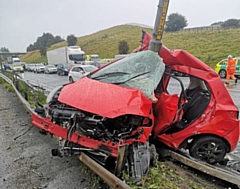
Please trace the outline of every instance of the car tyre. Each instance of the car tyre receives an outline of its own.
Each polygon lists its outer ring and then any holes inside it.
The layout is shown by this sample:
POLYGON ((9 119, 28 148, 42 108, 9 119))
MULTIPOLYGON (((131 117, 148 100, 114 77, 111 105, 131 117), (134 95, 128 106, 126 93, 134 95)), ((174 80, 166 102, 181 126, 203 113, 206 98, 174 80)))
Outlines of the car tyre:
POLYGON ((219 72, 220 78, 226 78, 226 70, 220 70, 219 72))
POLYGON ((72 83, 75 81, 73 79, 70 75, 69 80, 69 82, 72 83))
POLYGON ((223 159, 226 154, 228 150, 227 144, 220 138, 213 136, 201 136, 194 139, 193 140, 190 145, 189 150, 190 155, 195 158, 199 159, 206 162, 210 164, 215 164, 223 159))

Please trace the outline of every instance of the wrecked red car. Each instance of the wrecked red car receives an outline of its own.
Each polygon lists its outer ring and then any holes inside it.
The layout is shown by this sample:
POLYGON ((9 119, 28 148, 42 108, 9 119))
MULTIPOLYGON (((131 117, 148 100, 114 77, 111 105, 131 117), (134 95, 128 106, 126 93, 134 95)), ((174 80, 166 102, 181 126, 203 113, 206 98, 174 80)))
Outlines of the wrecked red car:
POLYGON ((32 114, 32 124, 60 138, 62 145, 61 149, 52 151, 52 155, 73 155, 81 152, 85 153, 120 177, 124 169, 132 178, 140 178, 148 172, 149 165, 154 162, 156 157, 154 143, 158 141, 173 149, 187 148, 191 156, 213 164, 221 161, 227 153, 233 151, 239 140, 239 123, 238 116, 239 112, 219 76, 208 66, 187 52, 180 50, 172 51, 163 46, 159 55, 151 51, 147 50, 151 36, 143 31, 142 45, 131 54, 124 58, 111 63, 82 78, 77 82, 58 87, 49 94, 46 105, 41 108, 36 108, 37 114, 32 114))
MULTIPOLYGON (((160 51, 160 55, 163 59, 166 66, 166 70, 159 85, 155 90, 155 94, 158 99, 157 104, 153 104, 153 109, 155 120, 153 131, 153 138, 157 139, 173 149, 177 149, 181 148, 188 149, 191 156, 200 159, 209 163, 214 164, 221 161, 227 153, 233 151, 238 144, 239 136, 239 110, 234 104, 226 88, 218 75, 209 67, 201 61, 185 51, 181 50, 170 50, 163 46, 160 51)), ((142 45, 134 51, 142 51, 148 49, 148 44, 152 36, 143 31, 142 45)))

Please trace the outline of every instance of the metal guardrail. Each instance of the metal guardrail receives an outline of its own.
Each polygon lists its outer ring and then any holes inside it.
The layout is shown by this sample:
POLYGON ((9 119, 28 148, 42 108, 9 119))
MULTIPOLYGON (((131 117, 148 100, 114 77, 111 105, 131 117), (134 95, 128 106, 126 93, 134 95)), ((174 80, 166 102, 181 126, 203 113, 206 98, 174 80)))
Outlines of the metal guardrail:
POLYGON ((22 97, 22 96, 15 86, 11 79, 10 79, 6 76, 4 74, 0 73, 0 77, 2 78, 12 86, 15 92, 20 100, 23 104, 25 108, 30 114, 34 113, 34 111, 26 99, 22 97))
POLYGON ((201 160, 194 159, 187 154, 183 152, 178 152, 178 153, 171 150, 168 151, 168 152, 172 158, 186 165, 205 173, 215 177, 223 180, 240 186, 240 172, 238 172, 233 170, 229 170, 225 167, 227 166, 215 165, 211 165, 205 162, 199 161, 201 160))

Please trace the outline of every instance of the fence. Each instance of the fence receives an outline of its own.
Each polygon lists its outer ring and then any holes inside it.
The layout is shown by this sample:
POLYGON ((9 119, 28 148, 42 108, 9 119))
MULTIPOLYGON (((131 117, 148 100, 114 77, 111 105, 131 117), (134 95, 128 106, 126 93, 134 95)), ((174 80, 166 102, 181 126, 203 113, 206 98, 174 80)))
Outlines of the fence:
MULTIPOLYGON (((240 32, 240 27, 236 28, 230 27, 214 26, 205 26, 201 27, 187 28, 185 28, 179 31, 175 31, 178 32, 195 32, 210 31, 217 31, 230 30, 238 32, 240 32)), ((153 26, 143 25, 145 24, 132 23, 127 24, 125 25, 131 25, 140 27, 145 28, 153 29, 153 26)))

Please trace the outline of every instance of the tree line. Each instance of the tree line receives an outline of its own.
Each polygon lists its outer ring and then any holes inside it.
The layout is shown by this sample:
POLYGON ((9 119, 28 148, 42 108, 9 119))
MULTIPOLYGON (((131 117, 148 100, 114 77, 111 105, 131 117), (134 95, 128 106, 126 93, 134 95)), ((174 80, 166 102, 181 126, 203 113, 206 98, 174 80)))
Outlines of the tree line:
MULTIPOLYGON (((35 50, 39 50, 41 55, 43 56, 47 56, 46 55, 47 48, 54 44, 64 41, 66 41, 59 36, 54 36, 50 33, 43 33, 43 35, 37 38, 36 42, 33 42, 35 43, 29 45, 26 50, 28 52, 35 50)), ((77 36, 76 38, 72 33, 71 35, 67 36, 67 40, 68 46, 72 46, 76 44, 77 40, 77 36)))
MULTIPOLYGON (((170 31, 172 32, 181 30, 185 28, 188 24, 186 19, 185 16, 182 15, 177 13, 171 13, 167 18, 165 26, 165 31, 170 31)), ((225 21, 216 22, 210 25, 212 26, 216 26, 216 25, 220 26, 224 28, 236 28, 240 27, 240 19, 229 19, 225 21)))

